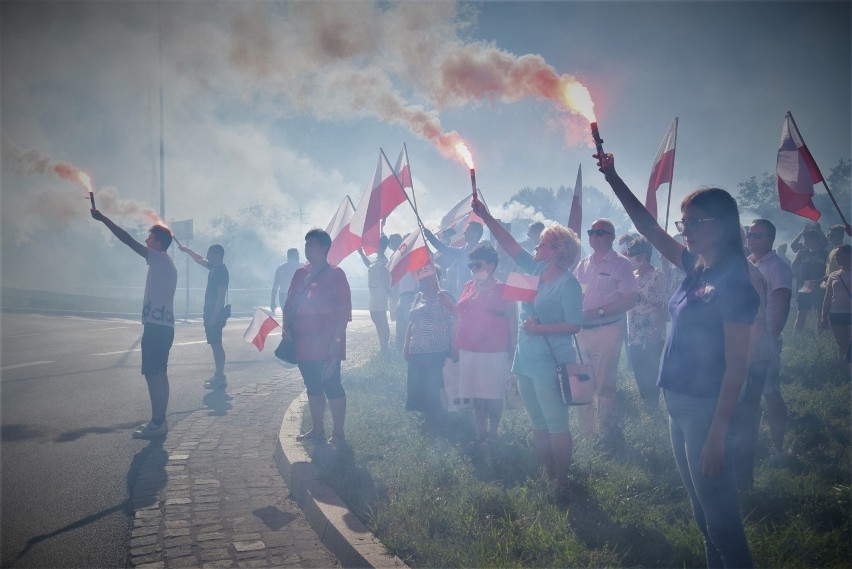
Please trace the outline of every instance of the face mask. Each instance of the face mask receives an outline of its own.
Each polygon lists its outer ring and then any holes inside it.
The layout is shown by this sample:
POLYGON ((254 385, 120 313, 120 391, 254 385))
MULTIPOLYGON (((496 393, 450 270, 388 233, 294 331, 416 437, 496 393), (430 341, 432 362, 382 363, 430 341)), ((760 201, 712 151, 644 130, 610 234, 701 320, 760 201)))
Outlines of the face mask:
POLYGON ((483 283, 483 282, 487 281, 490 275, 487 271, 477 271, 472 273, 472 277, 475 282, 479 284, 483 283))

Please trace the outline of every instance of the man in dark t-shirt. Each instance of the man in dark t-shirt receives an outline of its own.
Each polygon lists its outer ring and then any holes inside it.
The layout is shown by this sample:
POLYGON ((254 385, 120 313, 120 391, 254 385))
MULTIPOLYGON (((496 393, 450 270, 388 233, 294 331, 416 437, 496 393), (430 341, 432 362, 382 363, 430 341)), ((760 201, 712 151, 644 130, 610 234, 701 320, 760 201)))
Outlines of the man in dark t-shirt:
POLYGON ((225 303, 229 282, 229 273, 223 261, 224 255, 224 248, 217 243, 209 247, 206 258, 202 257, 197 253, 185 246, 179 245, 180 250, 189 254, 195 262, 209 270, 203 312, 203 318, 207 343, 211 346, 215 367, 214 375, 204 383, 204 387, 210 389, 223 388, 226 384, 226 377, 224 373, 224 368, 226 357, 222 341, 222 333, 230 312, 230 306, 226 307, 225 303))

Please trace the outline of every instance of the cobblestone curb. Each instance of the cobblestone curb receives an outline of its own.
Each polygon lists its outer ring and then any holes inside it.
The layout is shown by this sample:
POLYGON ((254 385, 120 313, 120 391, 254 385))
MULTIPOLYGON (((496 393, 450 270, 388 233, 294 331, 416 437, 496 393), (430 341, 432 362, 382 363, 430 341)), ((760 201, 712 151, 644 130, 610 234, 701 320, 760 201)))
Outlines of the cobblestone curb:
POLYGON ((307 396, 305 392, 293 401, 285 414, 278 437, 275 459, 279 471, 289 487, 294 497, 322 542, 340 561, 345 567, 398 568, 408 567, 396 556, 389 554, 384 546, 348 508, 334 491, 319 480, 317 471, 303 445, 295 439, 300 431, 304 410, 307 404, 307 396))

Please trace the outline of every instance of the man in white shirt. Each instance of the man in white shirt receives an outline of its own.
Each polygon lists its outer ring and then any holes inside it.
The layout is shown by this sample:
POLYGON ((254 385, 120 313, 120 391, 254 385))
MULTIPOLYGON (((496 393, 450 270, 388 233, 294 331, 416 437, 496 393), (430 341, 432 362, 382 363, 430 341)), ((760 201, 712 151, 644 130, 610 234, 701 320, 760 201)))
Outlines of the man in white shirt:
POLYGON ((773 249, 777 229, 768 219, 757 219, 752 222, 747 234, 748 247, 750 251, 749 261, 757 267, 766 280, 768 290, 766 314, 766 328, 772 340, 772 347, 763 395, 767 405, 766 417, 770 430, 770 460, 777 461, 783 457, 783 441, 786 427, 787 409, 780 392, 780 357, 782 346, 782 332, 786 324, 790 309, 793 275, 790 266, 779 257, 773 249))
POLYGON ((586 433, 596 433, 608 439, 617 434, 618 413, 615 407, 615 397, 618 367, 624 336, 625 312, 634 306, 636 299, 636 284, 631 262, 625 257, 614 251, 615 228, 611 221, 598 218, 587 232, 593 253, 581 260, 574 272, 583 289, 583 326, 577 337, 583 361, 591 366, 598 388, 595 400, 591 405, 581 406, 578 412, 581 428, 586 433))
POLYGON ((152 225, 144 245, 137 241, 98 210, 92 208, 91 216, 105 225, 121 241, 146 260, 148 267, 143 303, 142 320, 144 328, 141 342, 142 358, 142 373, 145 377, 149 393, 152 412, 151 421, 141 426, 132 433, 133 438, 148 439, 165 436, 167 432, 166 414, 169 396, 167 369, 169 352, 174 338, 174 312, 173 303, 177 281, 177 273, 174 263, 166 252, 172 241, 171 231, 163 225, 152 225))

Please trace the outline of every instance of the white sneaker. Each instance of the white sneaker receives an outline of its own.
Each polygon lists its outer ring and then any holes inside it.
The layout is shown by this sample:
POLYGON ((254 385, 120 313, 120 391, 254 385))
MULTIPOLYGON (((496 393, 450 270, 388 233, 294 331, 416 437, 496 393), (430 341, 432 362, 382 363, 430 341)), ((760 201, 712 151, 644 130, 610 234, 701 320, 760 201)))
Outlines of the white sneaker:
POLYGON ((204 388, 209 389, 215 389, 225 387, 227 382, 225 375, 215 375, 210 378, 203 384, 204 388))
POLYGON ((152 422, 148 422, 132 433, 132 438, 137 439, 151 439, 165 436, 168 431, 167 422, 164 420, 162 424, 158 425, 154 425, 152 422))

